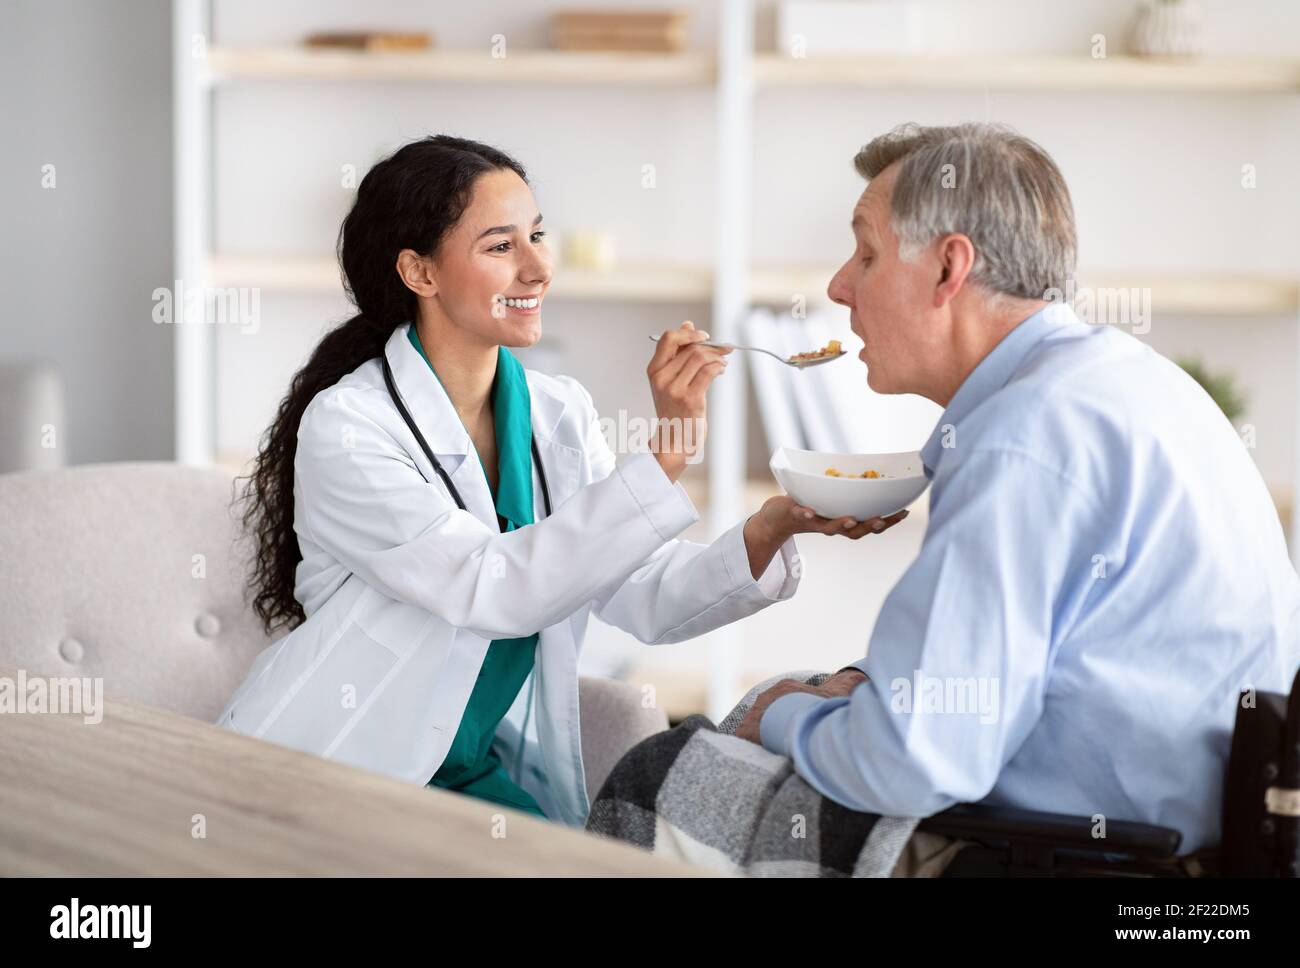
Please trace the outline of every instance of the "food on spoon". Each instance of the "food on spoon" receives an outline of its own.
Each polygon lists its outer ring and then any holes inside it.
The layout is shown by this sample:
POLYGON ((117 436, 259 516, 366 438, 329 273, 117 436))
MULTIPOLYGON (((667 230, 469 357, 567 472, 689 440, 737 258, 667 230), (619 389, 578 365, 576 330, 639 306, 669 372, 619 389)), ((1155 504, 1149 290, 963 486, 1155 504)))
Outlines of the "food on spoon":
POLYGON ((862 478, 875 479, 883 477, 880 473, 873 469, 866 470, 860 474, 846 474, 831 466, 824 472, 825 476, 838 477, 857 477, 862 478))
POLYGON ((830 340, 826 346, 818 350, 794 354, 788 359, 792 362, 824 358, 825 357, 837 356, 843 353, 842 347, 839 340, 830 340))

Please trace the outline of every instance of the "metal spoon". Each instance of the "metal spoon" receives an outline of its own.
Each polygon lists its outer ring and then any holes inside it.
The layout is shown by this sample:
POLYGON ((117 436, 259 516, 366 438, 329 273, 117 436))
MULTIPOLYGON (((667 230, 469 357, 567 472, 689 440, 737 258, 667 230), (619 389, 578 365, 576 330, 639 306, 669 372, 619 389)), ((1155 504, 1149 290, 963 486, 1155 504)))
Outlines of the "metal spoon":
MULTIPOLYGON (((800 369, 815 366, 835 360, 844 355, 846 351, 842 350, 837 354, 830 354, 814 358, 797 360, 781 356, 766 349, 734 344, 726 344, 709 341, 701 341, 697 344, 717 348, 728 348, 763 353, 772 357, 785 365, 800 369)), ((657 342, 660 337, 651 334, 650 339, 657 342)))

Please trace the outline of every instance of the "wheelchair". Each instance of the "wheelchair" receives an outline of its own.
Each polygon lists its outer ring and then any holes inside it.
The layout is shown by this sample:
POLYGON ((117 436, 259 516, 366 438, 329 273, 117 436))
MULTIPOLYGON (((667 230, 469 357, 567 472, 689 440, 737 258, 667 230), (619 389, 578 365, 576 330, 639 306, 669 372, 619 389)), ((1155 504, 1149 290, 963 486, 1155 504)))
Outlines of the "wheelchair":
POLYGON ((1242 878, 1300 878, 1300 675, 1298 671, 1289 694, 1243 691, 1238 704, 1224 786, 1221 836, 1219 845, 1179 857, 1180 831, 1146 823, 1106 821, 1104 838, 1096 836, 1093 818, 964 803, 922 821, 917 829, 970 842, 947 865, 941 877, 1242 878))

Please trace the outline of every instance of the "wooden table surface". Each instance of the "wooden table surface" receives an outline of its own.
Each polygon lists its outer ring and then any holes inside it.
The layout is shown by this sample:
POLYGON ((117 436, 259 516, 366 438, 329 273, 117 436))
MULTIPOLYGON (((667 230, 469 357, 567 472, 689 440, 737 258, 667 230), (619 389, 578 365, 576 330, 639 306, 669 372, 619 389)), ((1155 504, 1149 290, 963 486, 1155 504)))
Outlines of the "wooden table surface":
MULTIPOLYGON (((102 722, 87 724, 81 714, 0 713, 0 875, 490 875, 699 876, 702 870, 654 858, 646 852, 450 792, 418 786, 224 730, 205 722, 135 703, 105 699, 102 722)), ((0 675, 17 682, 17 671, 0 667, 0 675)))

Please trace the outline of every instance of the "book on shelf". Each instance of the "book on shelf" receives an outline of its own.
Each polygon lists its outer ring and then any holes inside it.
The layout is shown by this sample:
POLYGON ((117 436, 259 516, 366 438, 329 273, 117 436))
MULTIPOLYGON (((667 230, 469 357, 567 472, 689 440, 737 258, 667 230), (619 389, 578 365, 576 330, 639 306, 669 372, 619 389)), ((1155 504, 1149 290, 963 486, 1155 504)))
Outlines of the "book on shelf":
POLYGON ((686 30, 690 11, 680 10, 650 11, 610 11, 573 9, 558 11, 551 18, 552 39, 555 47, 560 50, 674 53, 684 50, 686 45, 686 30))
POLYGON ((304 46, 314 49, 336 49, 368 52, 423 51, 433 48, 433 36, 427 32, 358 31, 322 32, 310 34, 303 40, 304 46))
MULTIPOLYGON (((799 419, 792 381, 795 371, 764 354, 754 353, 746 358, 769 450, 774 451, 783 446, 806 449, 806 439, 799 419)), ((744 345, 771 348, 776 352, 783 352, 778 343, 777 326, 773 313, 769 309, 762 308, 752 311, 742 327, 742 340, 744 345)))

